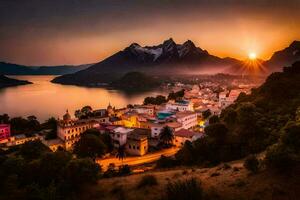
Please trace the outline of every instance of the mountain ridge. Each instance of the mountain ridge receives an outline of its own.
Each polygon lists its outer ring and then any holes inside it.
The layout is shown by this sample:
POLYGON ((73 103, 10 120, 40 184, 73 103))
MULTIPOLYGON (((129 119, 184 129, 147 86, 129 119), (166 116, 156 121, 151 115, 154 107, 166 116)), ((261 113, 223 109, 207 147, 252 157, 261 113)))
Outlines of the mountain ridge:
POLYGON ((30 66, 12 63, 6 62, 0 62, 0 74, 7 75, 62 75, 70 73, 74 73, 81 70, 85 69, 93 64, 72 65, 67 65, 47 66, 30 66))
POLYGON ((219 72, 236 62, 238 62, 238 60, 232 58, 230 59, 226 58, 224 59, 210 54, 205 50, 198 47, 190 40, 188 40, 182 44, 176 44, 172 38, 171 38, 158 45, 150 46, 145 46, 143 47, 136 43, 133 43, 122 50, 117 52, 111 56, 95 64, 84 70, 75 73, 57 77, 51 81, 55 83, 88 86, 94 86, 101 85, 104 83, 109 83, 120 77, 126 73, 132 71, 138 71, 154 75, 171 74, 194 73, 198 70, 211 70, 215 69, 219 72))

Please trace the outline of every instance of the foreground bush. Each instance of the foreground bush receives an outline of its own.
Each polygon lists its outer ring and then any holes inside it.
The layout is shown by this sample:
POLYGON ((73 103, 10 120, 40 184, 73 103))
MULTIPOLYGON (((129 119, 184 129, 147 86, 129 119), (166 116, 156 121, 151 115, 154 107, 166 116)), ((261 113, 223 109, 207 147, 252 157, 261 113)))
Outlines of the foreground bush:
POLYGON ((137 188, 142 188, 148 186, 153 186, 158 184, 156 177, 153 175, 146 175, 144 176, 143 176, 139 183, 138 182, 137 188))
POLYGON ((169 157, 163 156, 162 155, 158 161, 157 159, 156 166, 158 168, 170 168, 175 167, 178 163, 177 161, 169 157))
POLYGON ((187 180, 168 183, 166 187, 166 193, 164 197, 161 199, 168 200, 185 200, 183 199, 190 200, 200 200, 204 199, 203 196, 203 192, 202 188, 200 184, 195 178, 192 178, 187 180))
POLYGON ((256 173, 259 169, 259 160, 255 157, 257 156, 251 155, 247 157, 244 163, 244 167, 248 170, 254 173, 256 173))

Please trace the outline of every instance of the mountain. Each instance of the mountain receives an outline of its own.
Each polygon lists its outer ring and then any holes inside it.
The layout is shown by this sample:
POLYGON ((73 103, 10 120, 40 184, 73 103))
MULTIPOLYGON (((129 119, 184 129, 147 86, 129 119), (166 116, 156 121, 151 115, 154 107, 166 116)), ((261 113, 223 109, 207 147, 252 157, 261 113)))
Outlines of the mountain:
POLYGON ((115 88, 116 88, 129 91, 141 90, 145 90, 154 88, 159 86, 161 82, 153 77, 152 77, 140 72, 129 72, 117 80, 112 82, 111 86, 115 88))
POLYGON ((72 74, 65 75, 55 78, 52 82, 56 83, 89 86, 96 86, 115 81, 127 72, 136 71, 142 72, 153 75, 186 74, 193 74, 199 71, 203 73, 208 73, 213 71, 218 72, 222 71, 227 67, 238 61, 234 59, 229 59, 227 58, 223 59, 209 54, 207 51, 195 46, 193 42, 189 40, 182 44, 176 44, 171 37, 161 44, 154 46, 147 46, 143 47, 136 43, 131 44, 131 45, 98 63, 93 65, 86 69, 72 74))
POLYGON ((70 65, 54 66, 27 66, 16 64, 8 63, 4 62, 0 62, 0 74, 7 75, 62 75, 72 73, 88 68, 92 64, 87 64, 75 66, 70 65))
POLYGON ((0 88, 2 88, 14 86, 29 84, 31 84, 31 82, 22 80, 20 80, 9 78, 3 75, 0 75, 0 88))
POLYGON ((289 66, 295 62, 300 60, 300 41, 294 41, 286 48, 282 50, 275 52, 269 60, 264 63, 270 70, 271 71, 280 71, 282 70, 282 66, 289 66))

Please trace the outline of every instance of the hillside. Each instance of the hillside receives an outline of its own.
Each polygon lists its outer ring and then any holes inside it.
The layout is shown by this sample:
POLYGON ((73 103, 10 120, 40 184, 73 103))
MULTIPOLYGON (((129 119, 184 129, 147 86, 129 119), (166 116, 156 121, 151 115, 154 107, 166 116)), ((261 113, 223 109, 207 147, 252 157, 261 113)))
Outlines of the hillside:
POLYGON ((7 75, 62 75, 72 73, 85 69, 91 65, 91 64, 80 65, 76 66, 67 65, 55 66, 28 66, 10 63, 2 62, 0 62, 0 74, 7 75))
POLYGON ((227 58, 223 59, 209 54, 207 51, 195 46, 193 42, 189 40, 182 44, 176 44, 172 38, 156 46, 147 46, 143 47, 136 43, 131 44, 131 45, 98 63, 86 69, 73 74, 58 77, 53 80, 54 83, 89 86, 95 86, 114 81, 129 72, 134 71, 142 72, 153 75, 195 74, 196 72, 209 73, 218 72, 222 71, 233 63, 237 62, 237 60, 227 58))
POLYGON ((22 80, 20 80, 9 78, 3 75, 0 75, 0 88, 2 88, 14 86, 29 84, 31 84, 31 82, 22 80))
POLYGON ((251 174, 248 170, 243 167, 243 160, 237 160, 239 161, 230 162, 225 165, 221 164, 215 167, 209 168, 192 167, 188 168, 184 167, 175 169, 150 171, 145 173, 121 177, 99 180, 97 185, 84 189, 78 199, 94 199, 115 200, 119 199, 136 200, 144 200, 142 199, 152 200, 163 199, 162 196, 166 191, 166 185, 170 182, 175 182, 179 180, 185 180, 193 177, 200 182, 205 193, 208 197, 203 199, 223 200, 246 199, 283 200, 297 200, 300 194, 300 181, 299 177, 300 173, 299 169, 292 173, 288 176, 284 176, 264 169, 256 174, 251 174), (144 175, 152 175, 156 177, 158 184, 153 186, 147 186, 143 188, 137 188, 137 186, 144 175))
POLYGON ((131 91, 138 90, 145 90, 154 88, 159 86, 160 85, 160 81, 150 76, 145 75, 144 73, 138 72, 130 72, 128 73, 127 73, 119 79, 113 82, 112 82, 111 86, 112 86, 115 88, 126 90, 133 90, 131 91))
POLYGON ((270 59, 264 63, 270 70, 271 71, 280 71, 282 70, 282 66, 289 66, 295 62, 300 60, 300 41, 293 41, 289 46, 285 48, 274 53, 270 59))

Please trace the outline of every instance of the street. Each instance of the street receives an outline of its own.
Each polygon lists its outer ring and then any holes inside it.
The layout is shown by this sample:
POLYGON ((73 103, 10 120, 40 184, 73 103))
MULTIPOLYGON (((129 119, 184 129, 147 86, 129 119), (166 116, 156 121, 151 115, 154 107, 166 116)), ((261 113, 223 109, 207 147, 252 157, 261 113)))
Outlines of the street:
MULTIPOLYGON (((165 156, 172 156, 180 149, 177 147, 171 147, 173 148, 164 149, 160 151, 153 153, 149 153, 143 156, 130 156, 126 157, 123 161, 123 165, 125 165, 134 166, 153 162, 159 159, 162 155, 165 156)), ((113 157, 109 157, 111 158, 99 159, 96 162, 102 166, 102 170, 105 171, 106 171, 110 163, 114 163, 116 167, 118 167, 122 165, 122 161, 117 158, 113 157)))

